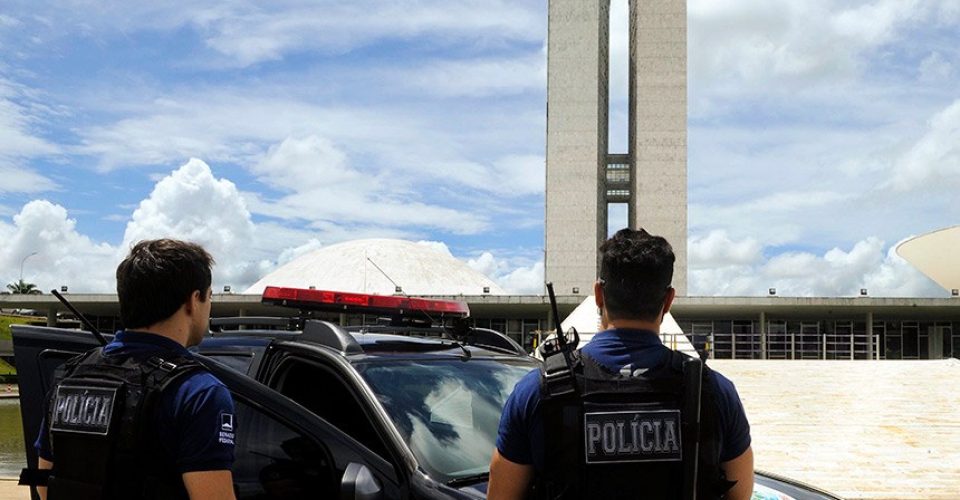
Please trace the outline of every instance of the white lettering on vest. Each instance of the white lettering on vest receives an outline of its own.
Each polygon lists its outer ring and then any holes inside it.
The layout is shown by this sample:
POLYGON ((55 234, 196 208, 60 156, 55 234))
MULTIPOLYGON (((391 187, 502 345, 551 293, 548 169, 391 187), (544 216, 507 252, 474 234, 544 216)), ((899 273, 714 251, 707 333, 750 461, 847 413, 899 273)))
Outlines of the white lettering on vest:
POLYGON ((588 445, 589 453, 592 454, 596 453, 596 445, 600 443, 601 437, 601 426, 596 423, 590 423, 587 425, 588 441, 588 445))
POLYGON ((679 447, 677 442, 676 435, 675 422, 671 420, 664 421, 665 429, 664 441, 665 451, 672 452, 679 451, 679 447))
POLYGON ((610 454, 615 453, 617 448, 616 444, 616 428, 612 422, 603 423, 603 448, 605 453, 610 454))
POLYGON ((652 442, 648 438, 648 434, 651 434, 653 431, 653 426, 651 422, 647 421, 640 422, 640 447, 642 451, 648 452, 653 450, 654 446, 652 442))
POLYGON ((620 454, 628 454, 632 452, 632 445, 628 446, 625 439, 625 435, 624 431, 625 423, 623 422, 617 422, 618 446, 617 452, 620 454))

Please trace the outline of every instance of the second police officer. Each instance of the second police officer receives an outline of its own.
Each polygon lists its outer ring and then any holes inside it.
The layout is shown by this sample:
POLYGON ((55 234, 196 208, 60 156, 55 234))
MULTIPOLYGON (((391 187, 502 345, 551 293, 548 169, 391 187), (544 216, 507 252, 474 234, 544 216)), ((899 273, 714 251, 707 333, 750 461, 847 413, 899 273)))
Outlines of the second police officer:
POLYGON ((545 368, 531 372, 518 383, 503 409, 496 448, 491 462, 488 498, 494 500, 533 497, 542 498, 723 498, 737 500, 750 498, 753 487, 753 460, 749 425, 735 387, 727 378, 664 346, 659 336, 659 328, 677 293, 671 286, 675 256, 667 240, 647 233, 623 228, 601 246, 601 272, 594 291, 603 329, 581 350, 547 357, 545 368), (687 387, 700 388, 699 412, 683 407, 687 387), (696 383, 685 383, 684 372, 693 365, 696 383))

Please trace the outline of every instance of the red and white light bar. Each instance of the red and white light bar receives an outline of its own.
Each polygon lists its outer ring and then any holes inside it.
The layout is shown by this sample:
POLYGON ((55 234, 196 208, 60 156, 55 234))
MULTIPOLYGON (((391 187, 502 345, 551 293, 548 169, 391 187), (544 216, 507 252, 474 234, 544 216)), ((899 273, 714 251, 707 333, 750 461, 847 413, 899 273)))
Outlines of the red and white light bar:
POLYGON ((264 290, 261 302, 265 304, 271 304, 304 309, 362 313, 367 314, 408 315, 419 313, 435 314, 445 316, 468 317, 469 313, 468 305, 462 301, 428 299, 411 297, 374 295, 343 292, 269 286, 264 290))

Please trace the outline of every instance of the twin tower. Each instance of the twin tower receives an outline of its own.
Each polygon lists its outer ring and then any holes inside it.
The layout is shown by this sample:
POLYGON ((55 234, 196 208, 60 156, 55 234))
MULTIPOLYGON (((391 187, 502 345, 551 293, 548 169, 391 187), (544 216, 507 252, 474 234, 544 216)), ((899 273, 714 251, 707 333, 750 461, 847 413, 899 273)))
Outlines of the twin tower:
POLYGON ((598 273, 598 247, 607 236, 608 205, 616 203, 627 204, 629 228, 641 228, 667 238, 677 257, 673 284, 679 295, 686 295, 687 241, 687 202, 686 157, 687 145, 686 0, 629 0, 629 93, 628 152, 611 152, 608 148, 608 92, 610 0, 549 0, 546 183, 546 235, 545 268, 547 281, 553 282, 558 294, 590 294, 598 273))

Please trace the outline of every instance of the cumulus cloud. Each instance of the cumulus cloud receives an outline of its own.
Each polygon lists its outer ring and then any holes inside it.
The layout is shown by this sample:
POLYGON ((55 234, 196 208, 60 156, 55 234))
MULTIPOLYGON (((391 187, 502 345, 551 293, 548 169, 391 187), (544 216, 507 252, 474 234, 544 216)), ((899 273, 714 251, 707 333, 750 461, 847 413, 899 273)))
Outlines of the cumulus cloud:
POLYGON ((475 257, 467 260, 467 265, 477 271, 491 278, 509 294, 544 294, 544 266, 542 261, 531 262, 527 259, 523 258, 512 259, 508 258, 497 258, 491 251, 486 251, 475 257))
POLYGON ((214 270, 215 282, 225 284, 244 284, 254 282, 265 271, 261 262, 249 260, 250 248, 256 236, 256 230, 246 206, 235 185, 228 180, 215 178, 209 166, 199 159, 192 159, 158 182, 150 194, 133 213, 124 235, 122 248, 127 249, 138 240, 169 237, 187 240, 201 244, 219 261, 214 270))
POLYGON ((75 292, 108 292, 114 290, 114 275, 116 267, 121 259, 115 247, 105 243, 98 243, 76 231, 76 220, 69 218, 65 208, 45 200, 36 200, 28 203, 13 217, 12 224, 0 222, 0 238, 5 242, 0 248, 0 271, 4 283, 14 282, 20 277, 19 273, 22 265, 24 281, 35 284, 44 292, 65 285, 75 292))
POLYGON ((776 288, 779 296, 815 296, 819 297, 856 296, 861 288, 867 288, 871 296, 913 297, 920 296, 943 296, 945 291, 925 277, 895 253, 895 245, 889 247, 880 239, 871 237, 856 243, 848 250, 834 248, 820 255, 809 252, 788 251, 767 258, 759 244, 754 240, 734 241, 720 230, 703 237, 691 238, 689 248, 690 265, 689 269, 690 295, 701 296, 752 296, 765 295, 768 288, 776 288))
POLYGON ((536 262, 529 266, 517 268, 503 276, 497 278, 497 282, 506 290, 516 294, 544 294, 544 266, 543 262, 536 262))
POLYGON ((715 230, 704 236, 692 236, 688 242, 688 257, 690 269, 708 269, 749 265, 762 260, 762 247, 755 239, 749 238, 736 241, 732 240, 724 230, 715 230))

